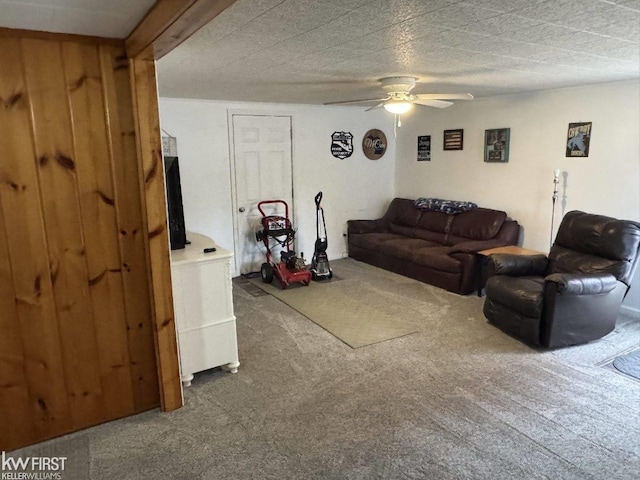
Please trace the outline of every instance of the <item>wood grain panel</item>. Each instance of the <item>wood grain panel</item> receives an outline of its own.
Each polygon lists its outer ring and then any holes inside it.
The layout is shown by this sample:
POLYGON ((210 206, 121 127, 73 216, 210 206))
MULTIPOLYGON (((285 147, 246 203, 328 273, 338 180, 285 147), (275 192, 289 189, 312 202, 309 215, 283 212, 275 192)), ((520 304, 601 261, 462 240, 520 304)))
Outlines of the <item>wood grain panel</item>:
MULTIPOLYGON (((19 325, 4 328, 20 329, 24 359, 24 374, 29 390, 29 415, 25 416, 24 404, 13 404, 9 410, 0 409, 0 416, 6 425, 18 421, 27 426, 35 422, 35 436, 32 440, 50 437, 70 429, 68 402, 58 326, 43 222, 30 115, 29 95, 24 80, 21 41, 11 38, 0 38, 0 65, 7 66, 0 75, 0 130, 4 138, 0 145, 0 191, 5 235, 12 269, 13 288, 19 325)), ((5 450, 22 445, 22 434, 16 435, 9 429, 0 429, 0 449, 5 450)), ((11 318, 3 316, 6 323, 11 318)))
POLYGON ((134 410, 134 401, 128 343, 126 315, 119 247, 115 195, 112 178, 107 124, 102 92, 102 77, 97 45, 64 42, 62 49, 72 123, 82 227, 86 249, 89 291, 94 314, 102 395, 104 399, 104 415, 108 418, 116 418, 127 414, 134 410))
POLYGON ((129 73, 129 63, 123 49, 104 46, 100 48, 101 65, 104 81, 104 93, 108 107, 108 119, 111 129, 111 164, 113 171, 116 192, 115 199, 121 256, 121 262, 127 313, 129 345, 132 368, 135 403, 137 411, 157 406, 159 402, 158 379, 154 341, 150 287, 145 234, 145 224, 143 219, 137 158, 137 152, 129 73))
POLYGON ((146 233, 151 265, 151 278, 153 297, 156 355, 160 385, 161 403, 163 410, 170 411, 181 407, 183 403, 179 370, 170 267, 169 244, 167 228, 164 175, 161 147, 157 89, 154 62, 149 60, 130 59, 132 88, 134 97, 134 118, 136 128, 141 187, 144 197, 143 209, 146 216, 146 233))
POLYGON ((104 419, 96 334, 88 282, 86 251, 82 230, 77 184, 77 159, 74 150, 65 76, 60 43, 41 40, 24 39, 23 43, 26 78, 31 101, 39 179, 43 198, 56 200, 42 202, 51 268, 54 272, 53 283, 65 368, 65 377, 71 412, 72 427, 76 428, 100 422, 104 419))
POLYGON ((129 61, 122 42, 0 30, 0 160, 0 445, 0 450, 9 450, 161 405, 166 411, 181 407, 182 402, 173 311, 154 62, 129 61))
POLYGON ((29 443, 36 437, 36 433, 30 405, 30 395, 25 373, 25 360, 22 342, 18 313, 15 300, 9 250, 7 242, 4 215, 2 207, 2 194, 0 194, 0 286, 0 303, 2 310, 0 317, 0 380, 0 412, 12 412, 11 416, 0 414, 0 449, 4 449, 1 445, 7 445, 11 446, 29 443), (5 438, 6 432, 13 432, 13 439, 5 438))

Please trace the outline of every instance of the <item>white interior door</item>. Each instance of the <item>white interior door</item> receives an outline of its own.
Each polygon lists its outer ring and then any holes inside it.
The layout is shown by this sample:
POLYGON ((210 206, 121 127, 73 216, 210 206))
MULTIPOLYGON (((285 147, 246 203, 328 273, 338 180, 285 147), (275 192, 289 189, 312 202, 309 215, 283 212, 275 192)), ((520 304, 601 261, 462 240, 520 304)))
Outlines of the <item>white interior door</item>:
MULTIPOLYGON (((259 271, 261 265, 265 260, 264 245, 256 241, 255 233, 260 227, 261 215, 256 207, 259 201, 281 199, 289 204, 289 215, 293 222, 291 116, 272 116, 238 115, 233 114, 232 119, 233 148, 235 171, 235 192, 236 200, 235 211, 236 219, 235 254, 237 271, 242 274, 259 271)), ((281 207, 265 207, 266 214, 285 215, 281 207)))

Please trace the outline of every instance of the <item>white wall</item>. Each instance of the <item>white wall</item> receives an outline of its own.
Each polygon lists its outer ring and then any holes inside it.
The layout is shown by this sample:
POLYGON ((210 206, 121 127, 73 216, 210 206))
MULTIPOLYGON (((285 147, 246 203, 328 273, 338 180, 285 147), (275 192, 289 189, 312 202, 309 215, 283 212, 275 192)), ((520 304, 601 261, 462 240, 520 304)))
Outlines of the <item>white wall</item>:
POLYGON ((186 226, 188 230, 199 232, 211 237, 221 246, 233 250, 233 220, 228 113, 292 115, 294 193, 295 201, 294 227, 298 228, 298 251, 303 251, 307 260, 311 259, 316 234, 314 197, 318 191, 323 191, 323 206, 326 216, 329 243, 328 254, 330 259, 340 258, 347 249, 343 235, 347 220, 358 218, 376 218, 382 215, 394 194, 395 147, 392 117, 382 111, 364 112, 364 108, 237 103, 176 99, 160 99, 161 127, 177 139, 186 226), (376 161, 368 160, 362 152, 361 144, 364 134, 371 128, 381 129, 387 135, 388 147, 384 156, 376 161), (354 154, 343 161, 330 155, 331 133, 344 130, 354 134, 354 154))
MULTIPOLYGON (((607 84, 481 99, 467 103, 460 102, 446 110, 420 109, 405 117, 397 138, 396 159, 395 195, 410 198, 424 196, 473 201, 484 207, 504 210, 523 226, 522 246, 545 252, 549 250, 553 170, 558 168, 565 172, 561 178, 560 196, 556 212, 556 229, 562 214, 574 209, 633 220, 640 221, 640 84, 636 82, 620 82, 607 84), (484 129, 511 128, 509 163, 505 164, 483 163, 484 129), (589 158, 565 158, 565 150, 568 122, 593 121, 589 158), (442 151, 443 129, 464 128, 464 151, 442 151), (416 162, 417 136, 431 134, 432 138, 432 161, 416 162)), ((640 277, 636 275, 633 288, 624 304, 640 310, 640 277)))
MULTIPOLYGON (((543 251, 549 250, 553 169, 558 168, 564 172, 556 214, 556 229, 563 212, 576 209, 640 221, 640 84, 636 82, 615 83, 482 99, 467 103, 460 102, 446 110, 418 109, 403 118, 403 124, 394 143, 392 118, 383 111, 366 112, 360 107, 333 107, 219 102, 181 99, 160 99, 161 123, 164 130, 177 137, 187 229, 207 234, 225 248, 233 249, 233 220, 228 113, 292 115, 295 211, 294 224, 299 230, 299 247, 310 260, 315 238, 315 208, 312 197, 321 189, 324 193, 323 205, 327 216, 330 259, 340 258, 346 249, 343 235, 346 220, 354 218, 379 218, 394 195, 412 198, 427 196, 474 201, 481 206, 505 210, 523 226, 522 246, 543 251), (484 129, 511 127, 510 158, 507 164, 483 163, 484 129), (564 158, 568 122, 593 121, 592 140, 589 159, 564 158), (364 158, 360 145, 363 135, 369 128, 380 128, 388 135, 388 151, 379 161, 364 158), (336 159, 329 154, 330 135, 338 129, 354 133, 355 154, 344 160, 336 159), (464 128, 464 151, 444 152, 442 148, 443 129, 464 128), (416 162, 417 135, 430 135, 433 141, 431 162, 416 162)), ((624 305, 640 312, 640 271, 624 305)))

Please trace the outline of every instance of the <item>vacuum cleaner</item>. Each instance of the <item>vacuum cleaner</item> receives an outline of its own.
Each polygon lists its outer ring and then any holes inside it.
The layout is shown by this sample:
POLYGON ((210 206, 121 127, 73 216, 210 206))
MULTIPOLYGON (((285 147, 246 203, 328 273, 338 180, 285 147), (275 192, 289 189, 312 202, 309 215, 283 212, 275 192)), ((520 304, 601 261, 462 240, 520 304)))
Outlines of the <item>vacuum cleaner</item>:
POLYGON ((321 202, 323 194, 320 192, 315 196, 316 212, 316 226, 317 236, 310 270, 312 275, 312 279, 316 281, 326 279, 331 279, 333 275, 326 252, 328 245, 326 230, 326 226, 323 208, 321 206, 321 202), (322 223, 322 229, 320 224, 320 223, 322 223))

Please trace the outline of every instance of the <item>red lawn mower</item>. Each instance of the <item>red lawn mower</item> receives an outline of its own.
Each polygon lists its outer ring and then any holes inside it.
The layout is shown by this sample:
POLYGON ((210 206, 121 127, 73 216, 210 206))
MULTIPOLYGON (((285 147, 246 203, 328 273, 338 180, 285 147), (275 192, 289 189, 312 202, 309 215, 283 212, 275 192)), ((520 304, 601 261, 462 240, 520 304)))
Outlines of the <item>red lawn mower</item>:
POLYGON ((262 216, 261 221, 262 230, 256 231, 256 240, 264 243, 266 250, 266 262, 261 265, 261 277, 264 283, 272 283, 274 276, 280 282, 282 289, 286 289, 290 284, 298 282, 306 286, 311 283, 312 273, 307 269, 302 254, 299 258, 292 248, 295 235, 295 231, 289 218, 289 206, 284 200, 268 200, 259 202, 257 207, 262 216), (269 204, 282 204, 284 208, 284 216, 267 215, 262 207, 269 204), (273 258, 272 248, 280 247, 280 262, 276 263, 273 258))

